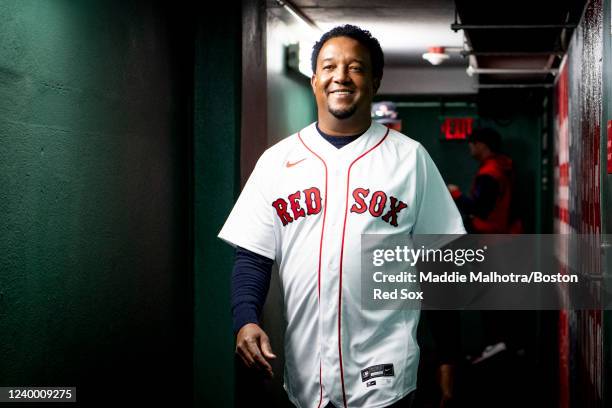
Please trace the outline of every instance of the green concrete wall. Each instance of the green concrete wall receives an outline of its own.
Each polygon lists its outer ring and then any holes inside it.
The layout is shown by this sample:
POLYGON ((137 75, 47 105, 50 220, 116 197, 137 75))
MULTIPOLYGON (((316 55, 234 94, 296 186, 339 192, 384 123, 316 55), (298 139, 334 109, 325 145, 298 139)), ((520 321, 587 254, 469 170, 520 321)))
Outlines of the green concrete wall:
POLYGON ((79 405, 116 406, 120 400, 138 401, 140 406, 177 400, 180 407, 191 403, 192 339, 192 294, 189 234, 189 160, 191 68, 182 58, 190 59, 191 52, 182 48, 180 17, 154 3, 130 1, 7 0, 0 3, 0 331, 0 386, 76 386, 79 405))
POLYGON ((267 83, 268 113, 267 117, 268 131, 268 141, 270 146, 317 120, 316 104, 310 83, 310 79, 301 74, 288 68, 286 64, 286 54, 285 43, 287 43, 286 32, 293 30, 299 31, 300 27, 293 17, 283 12, 283 20, 268 10, 267 25, 266 51, 267 65, 267 83))
POLYGON ((234 339, 231 325, 230 302, 230 283, 234 251, 229 245, 216 238, 237 197, 240 187, 240 173, 241 53, 241 13, 239 1, 225 4, 223 15, 203 10, 198 12, 195 57, 194 142, 194 257, 193 261, 195 285, 194 371, 195 407, 232 407, 234 403, 234 339))

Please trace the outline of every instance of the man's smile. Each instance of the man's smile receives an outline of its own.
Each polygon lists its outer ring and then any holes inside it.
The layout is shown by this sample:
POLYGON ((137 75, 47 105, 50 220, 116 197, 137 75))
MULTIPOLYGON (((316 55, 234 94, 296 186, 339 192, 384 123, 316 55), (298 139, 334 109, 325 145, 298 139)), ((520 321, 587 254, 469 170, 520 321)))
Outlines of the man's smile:
POLYGON ((355 92, 353 90, 347 89, 341 89, 337 90, 331 91, 328 93, 331 95, 340 96, 344 96, 351 95, 355 92))

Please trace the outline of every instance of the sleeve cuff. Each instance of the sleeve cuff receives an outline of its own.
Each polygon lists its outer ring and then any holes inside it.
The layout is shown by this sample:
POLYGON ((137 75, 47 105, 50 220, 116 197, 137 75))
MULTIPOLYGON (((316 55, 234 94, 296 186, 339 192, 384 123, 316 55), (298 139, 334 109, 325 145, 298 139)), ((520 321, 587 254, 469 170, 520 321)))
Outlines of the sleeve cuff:
POLYGON ((250 323, 260 324, 255 308, 251 305, 243 303, 236 306, 233 311, 233 327, 234 335, 236 335, 243 326, 250 323))

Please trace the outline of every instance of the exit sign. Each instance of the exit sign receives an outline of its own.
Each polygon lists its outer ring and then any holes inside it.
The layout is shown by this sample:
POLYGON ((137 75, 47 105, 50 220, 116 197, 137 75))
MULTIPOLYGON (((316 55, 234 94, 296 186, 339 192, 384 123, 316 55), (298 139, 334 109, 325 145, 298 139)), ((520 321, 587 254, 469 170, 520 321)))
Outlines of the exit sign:
POLYGON ((443 140, 466 140, 468 136, 472 133, 474 118, 468 117, 448 117, 444 118, 441 126, 441 136, 443 140))

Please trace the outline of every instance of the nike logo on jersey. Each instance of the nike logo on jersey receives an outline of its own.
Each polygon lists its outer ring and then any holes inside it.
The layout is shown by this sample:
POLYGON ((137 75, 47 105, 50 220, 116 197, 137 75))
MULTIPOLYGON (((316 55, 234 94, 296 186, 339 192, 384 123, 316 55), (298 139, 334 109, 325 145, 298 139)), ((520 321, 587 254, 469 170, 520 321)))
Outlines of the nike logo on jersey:
POLYGON ((288 161, 286 163, 286 167, 289 168, 294 166, 300 163, 305 160, 307 159, 305 158, 303 159, 302 159, 292 163, 288 161))

